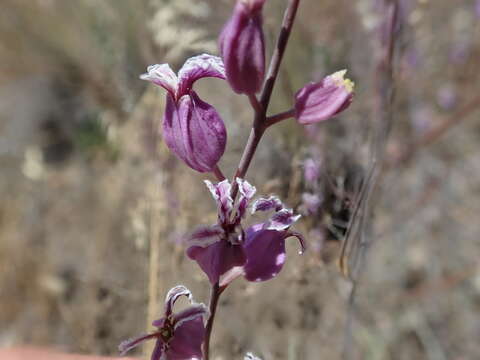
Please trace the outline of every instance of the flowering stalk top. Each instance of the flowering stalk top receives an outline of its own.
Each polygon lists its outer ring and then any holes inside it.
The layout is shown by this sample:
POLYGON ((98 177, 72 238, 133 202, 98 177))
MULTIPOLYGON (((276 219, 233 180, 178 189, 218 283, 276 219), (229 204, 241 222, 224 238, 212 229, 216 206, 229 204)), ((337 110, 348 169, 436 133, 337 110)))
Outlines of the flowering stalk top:
POLYGON ((200 99, 196 92, 192 90, 194 82, 205 77, 213 77, 225 79, 225 70, 221 58, 210 55, 205 54, 189 58, 179 71, 177 76, 167 64, 160 64, 149 66, 146 74, 141 75, 141 79, 149 81, 164 88, 167 92, 166 108, 163 123, 163 134, 167 147, 193 169, 200 172, 208 172, 212 171, 225 151, 227 134, 223 121, 215 108, 200 99))
POLYGON ((203 341, 205 330, 203 321, 203 317, 208 314, 208 310, 204 304, 198 304, 193 302, 191 292, 185 287, 180 285, 173 288, 167 293, 165 304, 164 317, 156 320, 151 324, 159 329, 152 333, 122 342, 119 347, 122 356, 130 350, 136 347, 143 342, 150 339, 156 339, 156 343, 150 360, 200 360, 202 357, 201 345, 203 341), (188 308, 178 313, 173 313, 173 307, 176 301, 183 296, 187 297, 191 304, 188 308))

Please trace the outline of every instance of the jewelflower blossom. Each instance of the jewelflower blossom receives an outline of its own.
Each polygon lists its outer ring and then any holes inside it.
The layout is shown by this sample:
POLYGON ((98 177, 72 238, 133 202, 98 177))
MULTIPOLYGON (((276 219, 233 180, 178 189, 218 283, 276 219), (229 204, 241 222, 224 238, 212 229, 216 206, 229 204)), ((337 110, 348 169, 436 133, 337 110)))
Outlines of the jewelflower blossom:
POLYGON ((262 9, 266 0, 238 0, 233 11, 233 14, 224 27, 219 38, 219 42, 220 52, 225 64, 227 79, 235 93, 253 94, 259 91, 263 83, 265 72, 265 45, 263 29, 262 9))
POLYGON ((200 172, 209 172, 213 170, 225 151, 227 135, 224 123, 220 116, 213 106, 201 100, 197 94, 192 88, 194 83, 201 78, 210 77, 225 79, 225 71, 222 60, 218 57, 206 54, 202 54, 188 59, 179 71, 177 77, 168 64, 160 64, 149 66, 146 74, 141 75, 141 79, 149 81, 164 88, 167 92, 166 101, 166 107, 163 122, 163 137, 169 149, 193 169, 200 172))
POLYGON ((258 211, 274 211, 273 215, 265 222, 256 224, 244 230, 241 223, 248 207, 257 189, 244 180, 236 178, 240 193, 240 198, 236 209, 231 194, 231 185, 228 180, 215 184, 205 181, 218 205, 218 221, 216 225, 200 227, 189 237, 187 254, 191 259, 195 260, 206 274, 212 284, 219 282, 225 285, 242 274, 249 281, 263 281, 271 279, 279 273, 282 268, 286 258, 285 239, 294 235, 301 242, 302 252, 305 248, 303 237, 298 233, 289 230, 290 226, 299 219, 301 215, 295 215, 291 209, 287 209, 277 197, 261 198, 254 203, 252 209, 252 214, 258 211))
POLYGON ((185 287, 180 285, 171 289, 166 296, 164 317, 154 321, 152 325, 157 327, 157 331, 132 339, 123 342, 118 346, 122 356, 143 342, 150 339, 156 339, 156 343, 153 352, 151 356, 151 360, 198 360, 202 359, 202 353, 201 346, 205 336, 204 317, 208 314, 208 310, 204 304, 198 304, 193 301, 191 292, 185 287), (173 313, 173 308, 176 301, 182 296, 186 296, 192 304, 184 310, 178 313, 173 313))
POLYGON ((296 93, 295 98, 295 116, 299 123, 305 125, 320 122, 331 118, 349 107, 353 99, 354 83, 350 80, 344 78, 347 70, 342 70, 328 76, 319 82, 313 82, 308 84, 296 93))

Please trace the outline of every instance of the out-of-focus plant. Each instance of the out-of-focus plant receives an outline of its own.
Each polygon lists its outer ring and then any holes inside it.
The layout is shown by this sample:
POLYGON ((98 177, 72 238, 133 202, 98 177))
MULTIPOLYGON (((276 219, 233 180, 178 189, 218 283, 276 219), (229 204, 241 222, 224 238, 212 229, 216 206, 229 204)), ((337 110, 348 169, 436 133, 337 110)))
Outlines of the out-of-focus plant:
MULTIPOLYGON (((194 304, 181 313, 173 314, 172 307, 179 296, 191 297, 190 291, 182 286, 174 287, 167 296, 165 316, 153 323, 157 331, 123 343, 120 350, 124 353, 146 339, 155 338, 157 342, 152 355, 153 360, 210 359, 210 340, 219 298, 232 282, 240 276, 251 282, 267 281, 278 275, 286 260, 285 240, 293 236, 300 241, 301 254, 305 249, 305 241, 301 234, 290 229, 299 217, 276 196, 262 197, 252 202, 257 189, 245 179, 251 162, 264 133, 272 126, 286 119, 295 118, 300 125, 322 122, 331 118, 347 108, 353 99, 353 82, 344 77, 346 71, 342 70, 325 77, 322 81, 309 83, 299 90, 292 100, 292 109, 269 116, 268 110, 273 90, 299 5, 300 0, 289 0, 281 28, 267 73, 265 69, 265 46, 262 22, 262 11, 266 0, 238 0, 231 17, 222 31, 219 42, 222 58, 205 54, 189 58, 176 75, 167 64, 152 65, 141 78, 164 88, 167 92, 167 104, 162 125, 165 142, 172 152, 193 170, 204 173, 211 171, 219 183, 205 182, 217 205, 218 220, 215 224, 199 226, 188 238, 187 256, 196 261, 211 282, 211 297, 208 311, 203 305, 194 304), (254 115, 250 135, 235 173, 229 182, 217 164, 225 150, 227 136, 224 124, 219 113, 193 90, 194 82, 205 77, 214 77, 228 81, 234 91, 248 96, 254 115), (247 227, 244 220, 250 207, 252 215, 261 211, 273 213, 268 219, 247 227)), ((316 170, 312 167, 308 176, 314 178, 316 170)), ((244 359, 258 359, 253 355, 248 353, 244 359)))

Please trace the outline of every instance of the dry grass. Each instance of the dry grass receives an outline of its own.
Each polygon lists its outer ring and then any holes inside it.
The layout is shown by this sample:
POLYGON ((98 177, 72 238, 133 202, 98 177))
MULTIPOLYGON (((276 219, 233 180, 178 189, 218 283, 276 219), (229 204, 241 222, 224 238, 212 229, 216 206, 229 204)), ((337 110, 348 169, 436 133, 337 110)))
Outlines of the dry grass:
MULTIPOLYGON (((228 13, 231 1, 139 1, 119 0, 68 2, 57 0, 3 0, 0 20, 0 163, 3 172, 0 178, 0 345, 23 344, 50 345, 76 352, 114 354, 120 340, 141 332, 160 311, 165 291, 179 282, 190 287, 198 300, 208 300, 207 280, 183 254, 182 236, 196 225, 215 221, 214 205, 202 183, 203 176, 194 174, 167 152, 156 129, 163 109, 163 93, 136 80, 147 64, 167 60, 177 66, 192 53, 215 50, 215 36, 228 13)), ((335 262, 359 182, 365 178, 372 132, 376 39, 371 28, 379 19, 368 0, 357 1, 354 8, 349 0, 304 0, 271 111, 288 109, 292 94, 307 80, 346 67, 358 85, 355 104, 339 119, 306 131, 290 121, 280 125, 264 138, 249 176, 261 193, 277 193, 297 208, 303 191, 317 191, 326 199, 320 211, 298 225, 308 237, 312 249, 303 257, 296 256, 296 243, 289 243, 289 262, 278 279, 261 285, 236 281, 221 301, 213 342, 215 359, 233 359, 250 350, 267 359, 338 359, 349 353, 351 359, 473 359, 480 356, 480 349, 475 335, 479 333, 480 269, 478 261, 479 165, 479 138, 478 111, 471 111, 460 124, 412 155, 411 159, 383 172, 375 195, 371 227, 372 241, 353 307, 348 303, 351 284, 340 275, 335 262), (320 183, 310 189, 303 179, 302 161, 312 155, 323 162, 320 183)), ((471 1, 411 1, 401 2, 409 7, 397 48, 395 122, 387 148, 392 159, 470 101, 479 90, 477 65, 480 58, 480 20, 474 16, 471 1), (451 88, 455 98, 451 107, 443 106, 451 88)), ((229 131, 229 147, 221 167, 230 174, 246 139, 251 114, 246 100, 229 93, 228 86, 217 80, 203 80, 196 89, 221 112, 229 131)), ((272 43, 281 8, 268 1, 266 22, 268 42, 272 43)))

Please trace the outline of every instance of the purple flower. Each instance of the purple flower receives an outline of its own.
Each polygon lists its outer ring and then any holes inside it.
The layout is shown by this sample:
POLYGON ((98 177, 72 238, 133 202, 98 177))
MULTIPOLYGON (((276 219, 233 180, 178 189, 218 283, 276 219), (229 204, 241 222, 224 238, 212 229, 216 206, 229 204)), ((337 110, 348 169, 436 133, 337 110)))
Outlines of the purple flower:
POLYGON ((261 11, 266 0, 238 0, 234 9, 232 16, 226 24, 220 35, 219 42, 220 52, 225 64, 227 79, 234 91, 238 93, 253 94, 259 91, 263 83, 265 72, 265 49, 264 36, 262 26, 262 16, 261 11))
POLYGON ((246 213, 247 208, 256 191, 254 187, 242 179, 237 179, 240 193, 240 198, 236 209, 231 194, 231 186, 227 179, 215 185, 207 181, 205 181, 218 205, 218 221, 215 225, 199 228, 189 237, 190 246, 187 250, 187 254, 191 259, 195 260, 207 275, 211 283, 220 282, 221 287, 226 285, 238 276, 243 275, 250 281, 264 281, 276 276, 283 266, 286 257, 285 248, 285 239, 291 236, 295 236, 300 240, 303 252, 304 246, 302 235, 290 231, 289 227, 300 218, 300 215, 295 215, 291 209, 287 209, 277 197, 260 198, 252 206, 252 213, 259 211, 274 211, 273 215, 263 223, 254 225, 244 231, 241 223, 246 213))
POLYGON ((223 121, 215 109, 210 105, 200 99, 196 92, 192 90, 194 82, 205 77, 214 77, 225 79, 225 72, 222 60, 218 57, 205 54, 189 58, 179 71, 177 76, 167 64, 149 66, 146 74, 141 75, 141 79, 149 81, 167 90, 166 108, 163 123, 163 134, 167 147, 193 169, 200 172, 211 172, 224 153, 227 135, 223 121))
POLYGON ((123 356, 130 350, 136 347, 145 340, 156 339, 156 343, 153 352, 151 356, 151 360, 198 360, 202 358, 201 344, 203 343, 205 331, 203 317, 208 314, 208 310, 204 304, 198 304, 193 302, 191 293, 185 286, 176 286, 168 292, 165 303, 165 310, 164 317, 154 321, 152 325, 157 327, 157 331, 132 339, 123 342, 118 346, 123 356), (184 310, 178 313, 173 313, 173 307, 175 303, 182 296, 187 296, 191 305, 184 310))
POLYGON ((234 204, 231 194, 231 185, 227 179, 215 185, 209 181, 205 182, 216 202, 218 207, 218 223, 212 226, 202 227, 198 229, 190 236, 189 240, 190 246, 187 250, 187 254, 191 259, 196 261, 202 269, 207 275, 212 284, 217 283, 222 275, 237 267, 243 266, 246 261, 245 253, 242 246, 244 235, 243 230, 240 225, 241 221, 245 214, 249 202, 257 190, 247 182, 237 178, 237 183, 239 187, 240 193, 238 208, 234 210, 234 204))
POLYGON ((316 83, 310 83, 297 92, 296 97, 295 110, 297 119, 302 125, 311 124, 329 119, 347 108, 353 100, 353 94, 354 84, 351 80, 343 78, 347 70, 342 70, 328 76, 321 81, 316 83))
POLYGON ((285 240, 290 237, 294 236, 299 240, 301 247, 300 253, 303 253, 305 249, 305 242, 301 234, 289 230, 289 227, 300 218, 300 215, 295 215, 291 209, 283 208, 275 213, 267 222, 256 224, 248 228, 245 233, 245 240, 243 245, 247 260, 243 268, 243 274, 247 280, 256 282, 269 280, 277 275, 282 269, 286 259, 285 240))

